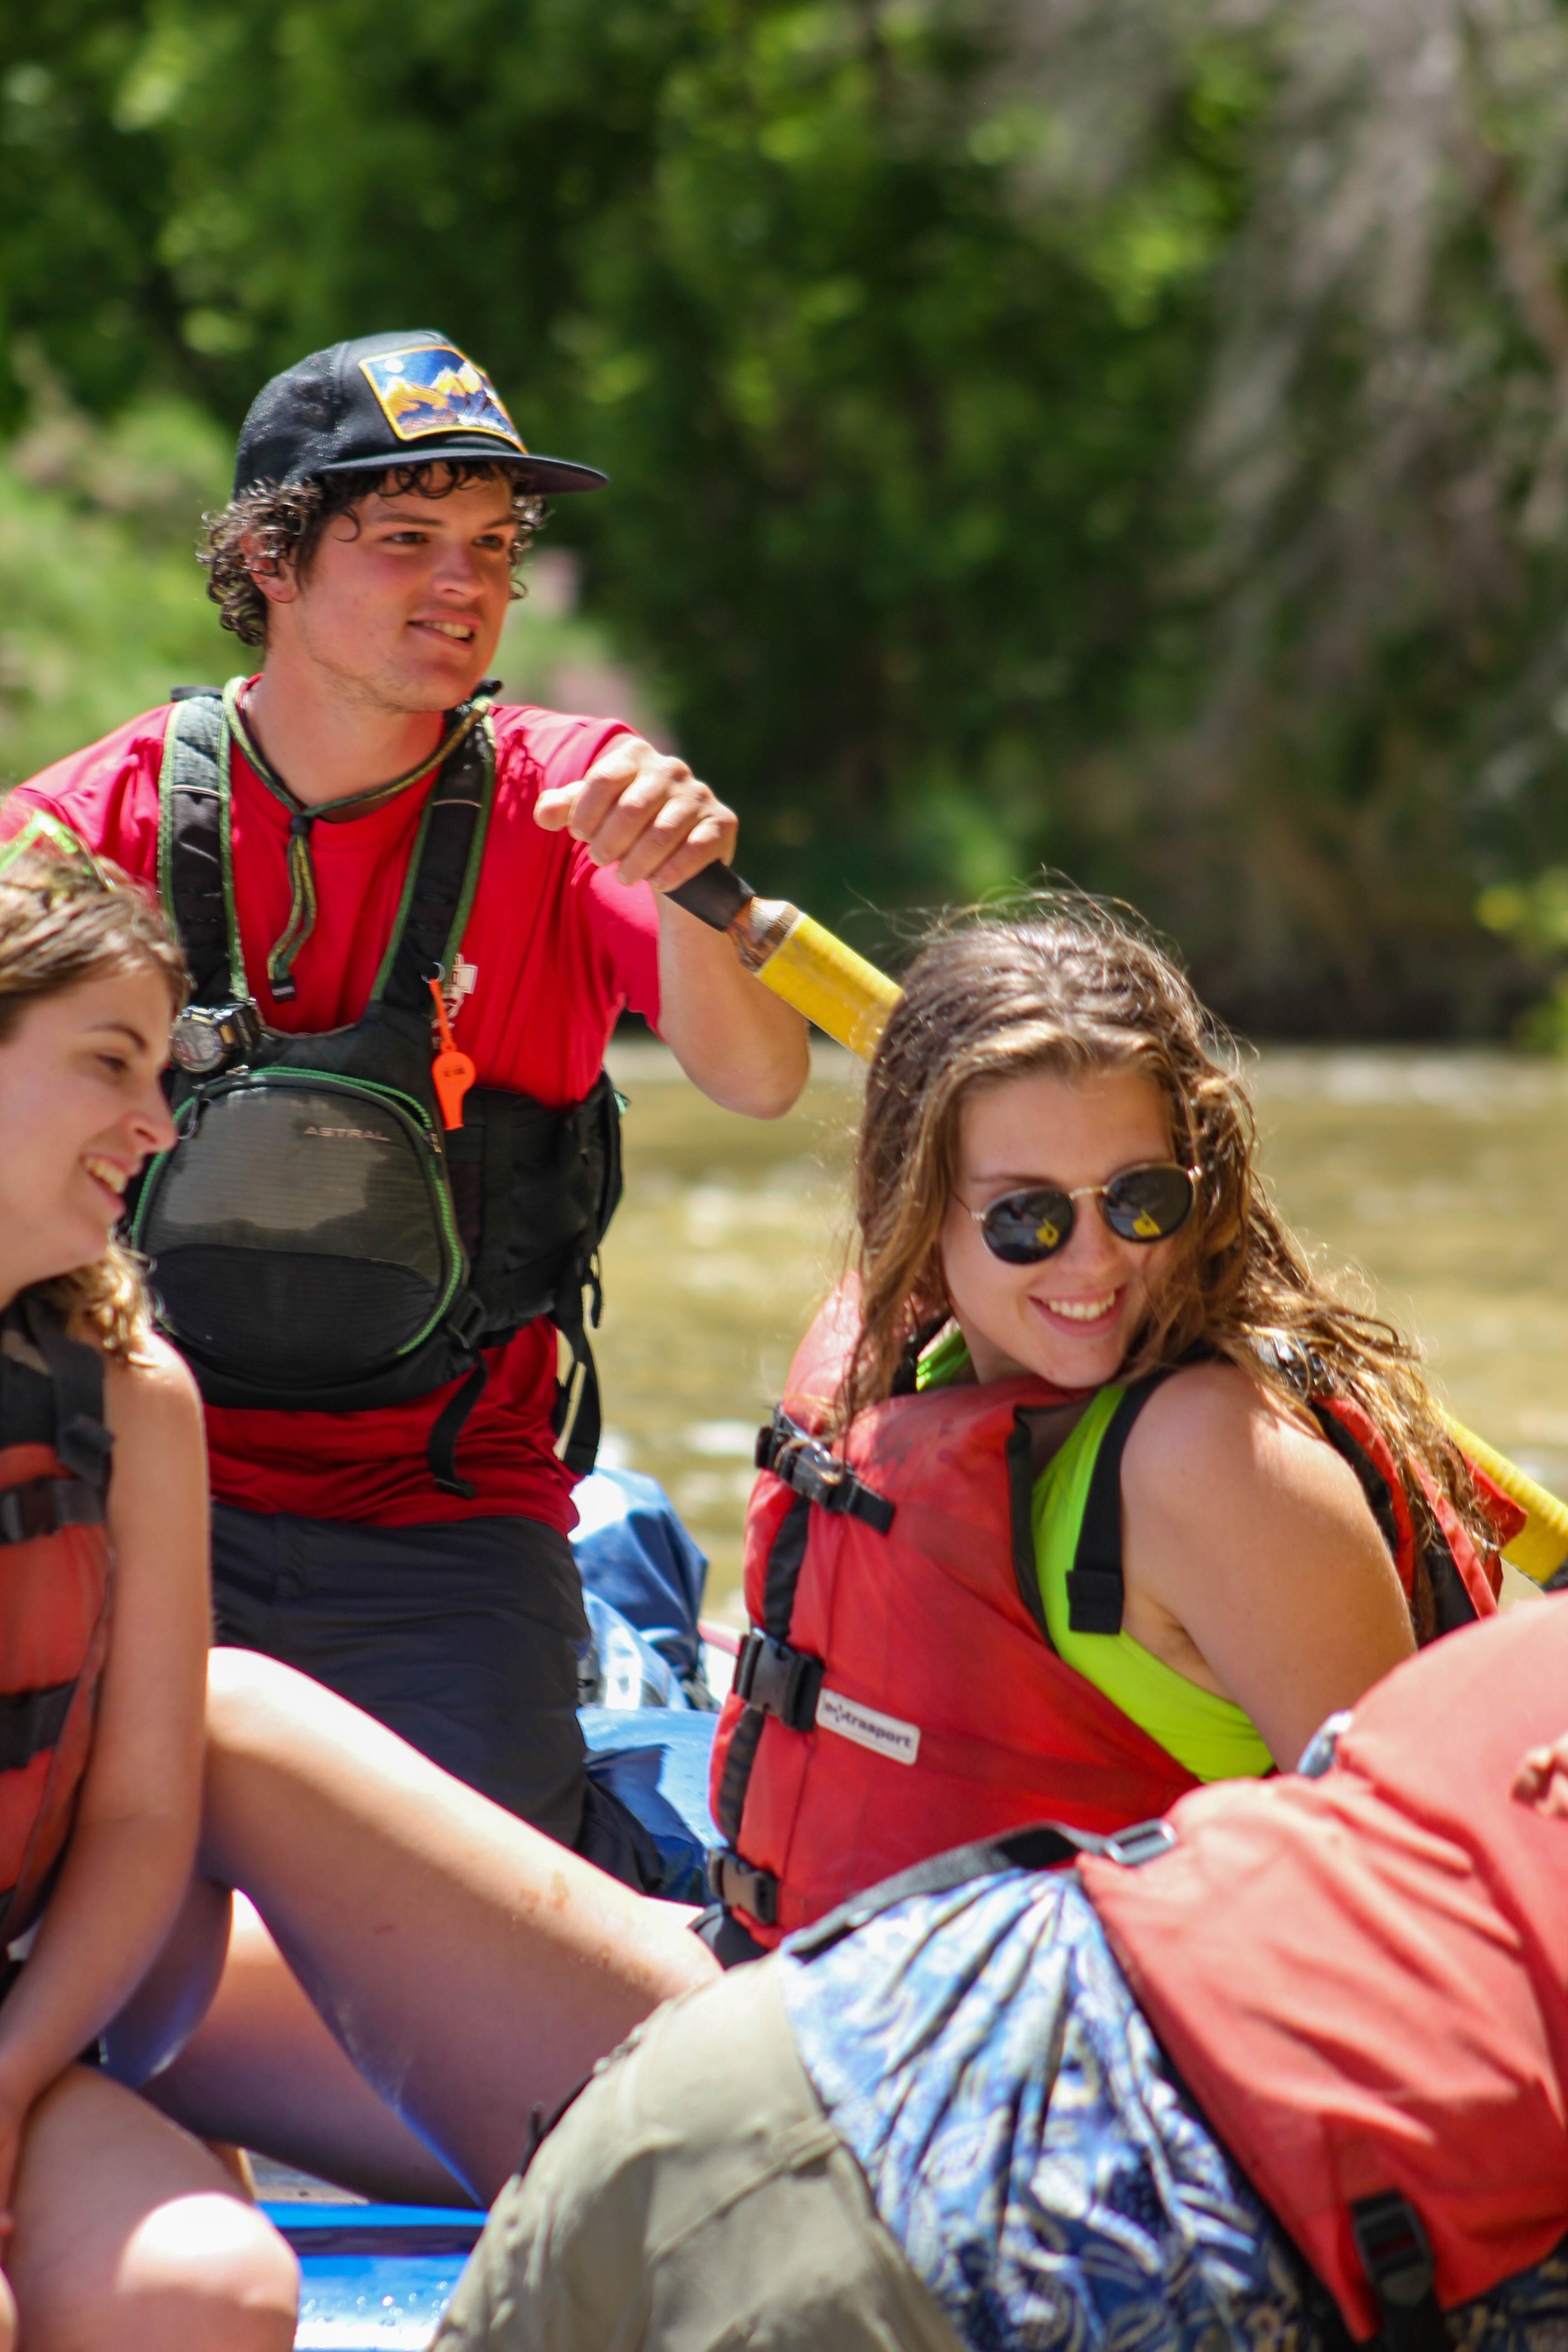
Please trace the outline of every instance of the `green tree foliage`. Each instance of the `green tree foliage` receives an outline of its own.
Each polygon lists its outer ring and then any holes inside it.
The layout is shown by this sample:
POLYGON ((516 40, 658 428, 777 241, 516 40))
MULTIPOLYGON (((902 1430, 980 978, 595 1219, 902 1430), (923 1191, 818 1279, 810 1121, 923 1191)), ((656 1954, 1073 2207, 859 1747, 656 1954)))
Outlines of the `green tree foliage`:
POLYGON ((1489 1028, 1541 989, 1553 957, 1538 929, 1478 922, 1476 898, 1567 859, 1563 530, 1568 520, 1568 315, 1560 283, 1568 208, 1568 29, 1552 0, 616 0, 593 11, 549 0, 65 0, 47 18, 0 30, 0 304, 78 398, 107 414, 150 391, 195 396, 231 429, 264 374, 317 343, 397 324, 442 326, 491 368, 533 445, 606 464, 613 491, 561 506, 552 532, 583 551, 590 608, 644 666, 684 748, 738 802, 755 877, 840 917, 847 906, 970 894, 1052 863, 1133 897, 1177 933, 1227 1009, 1274 1027, 1489 1028))
POLYGON ((123 410, 110 427, 96 429, 45 384, 37 423, 0 463, 0 785, 14 782, 165 699, 172 684, 219 681, 237 667, 234 640, 224 637, 193 559, 193 517, 223 497, 226 469, 226 436, 201 411, 162 401, 123 410))

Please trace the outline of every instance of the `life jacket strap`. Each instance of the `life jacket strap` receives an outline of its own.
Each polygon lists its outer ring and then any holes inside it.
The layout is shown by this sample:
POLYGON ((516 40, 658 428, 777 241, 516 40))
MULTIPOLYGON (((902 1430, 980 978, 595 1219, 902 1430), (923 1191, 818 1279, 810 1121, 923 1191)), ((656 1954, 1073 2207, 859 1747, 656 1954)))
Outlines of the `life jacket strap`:
POLYGON ((947 1892, 970 1881, 1016 1869, 1037 1871, 1060 1868, 1086 1853, 1130 1868, 1141 1867, 1173 1850, 1178 1839, 1169 1819, 1162 1816, 1103 1836, 1056 1822, 1036 1824, 936 1855, 858 1895, 793 1937, 790 1949, 799 1957, 816 1956, 895 1905, 919 1895, 947 1892))
POLYGON ((710 1886, 716 1898, 768 1927, 777 1923, 779 1889, 776 1875, 744 1860, 737 1850, 746 1794, 766 1718, 771 1714, 789 1728, 806 1732, 813 1727, 825 1669, 822 1661, 790 1645, 788 1638, 813 1507, 858 1517, 883 1536, 892 1525, 894 1507, 796 1423, 781 1405, 758 1433, 754 1460, 790 1489, 794 1496, 771 1547, 764 1580, 763 1629, 752 1628, 737 1658, 734 1688, 746 1704, 731 1735, 714 1812, 725 1845, 709 1859, 710 1886))
POLYGON ((24 1770, 40 1752, 58 1747, 79 1684, 74 1679, 56 1685, 18 1693, 0 1695, 0 1771, 24 1770))
MULTIPOLYGON (((1356 1475, 1395 1567, 1401 1563, 1401 1532, 1387 1477, 1352 1432, 1324 1400, 1308 1398, 1309 1407, 1324 1436, 1356 1475)), ((1450 1542, 1435 1515, 1430 1515, 1422 1552, 1432 1598, 1434 1636, 1444 1634, 1476 1620, 1478 1612, 1458 1566, 1450 1542)), ((1402 1581, 1408 1571, 1401 1568, 1402 1581)))
POLYGON ((466 1500, 472 1500, 478 1492, 473 1483, 459 1474, 454 1462, 457 1442, 488 1381, 489 1368, 482 1354, 476 1353, 471 1368, 437 1417, 430 1429, 426 1445, 427 1464, 434 1482, 440 1490, 466 1500))
POLYGON ((226 885, 227 775, 221 688, 176 689, 173 701, 191 708, 172 711, 164 740, 159 790, 158 880, 164 915, 177 936, 192 973, 192 1002, 202 1005, 237 992, 237 981, 231 977, 231 910, 226 885))
POLYGON ((68 1527, 102 1525, 105 1519, 104 1496, 81 1479, 42 1478, 0 1491, 0 1545, 16 1544, 56 1533, 68 1527))
POLYGON ((1353 2240, 1383 2322, 1382 2341, 1389 2352, 1447 2352, 1447 2337, 1435 2292, 1435 2263, 1426 2232, 1415 2208, 1397 2191, 1386 2191, 1355 2200, 1348 2208, 1353 2240))
POLYGON ((1072 1567, 1065 1576, 1070 1633, 1113 1636, 1121 1631, 1124 1594, 1121 1538, 1121 1472, 1124 1448, 1136 1420, 1156 1389, 1174 1367, 1160 1369, 1128 1387, 1107 1426, 1096 1454, 1072 1567))
MULTIPOLYGON (((25 1329, 42 1356, 54 1385, 56 1426, 53 1443, 57 1457, 72 1480, 81 1481, 99 1496, 100 1519, 108 1487, 113 1439, 103 1420, 104 1361, 95 1346, 68 1337, 58 1311, 35 1294, 26 1293, 20 1303, 25 1329)), ((60 1524, 93 1524, 91 1518, 75 1518, 60 1524)))
POLYGON ((774 1411, 771 1423, 760 1429, 755 1452, 756 1467, 768 1471, 794 1491, 825 1510, 856 1517, 884 1536, 892 1527, 896 1507, 867 1485, 843 1460, 800 1428, 781 1406, 774 1411))

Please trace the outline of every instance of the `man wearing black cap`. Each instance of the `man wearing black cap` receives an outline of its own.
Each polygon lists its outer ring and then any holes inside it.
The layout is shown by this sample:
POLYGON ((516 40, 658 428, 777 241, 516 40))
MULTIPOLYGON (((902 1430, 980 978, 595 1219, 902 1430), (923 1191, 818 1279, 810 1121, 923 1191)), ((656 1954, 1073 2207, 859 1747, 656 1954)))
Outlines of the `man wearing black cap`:
POLYGON ((622 1007, 646 1013, 703 1091, 732 1109, 776 1117, 795 1100, 807 1070, 805 1025, 668 893, 735 845, 736 819, 690 772, 611 722, 491 705, 480 690, 545 493, 599 488, 594 467, 530 454, 483 372, 436 332, 364 338, 309 357, 263 388, 241 432, 233 501, 209 523, 204 558, 225 625, 262 655, 258 674, 147 714, 17 788, 6 823, 43 806, 122 867, 157 882, 193 964, 194 1002, 176 1041, 181 1147, 144 1179, 132 1230, 155 1261, 165 1324, 197 1371, 208 1407, 217 1637, 268 1651, 334 1686, 508 1808, 636 1880, 637 1835, 610 1798, 586 1782, 575 1712, 575 1645, 586 1633, 569 1544, 572 1475, 591 1462, 598 1413, 582 1305, 619 1181, 614 1100, 600 1064, 622 1007))

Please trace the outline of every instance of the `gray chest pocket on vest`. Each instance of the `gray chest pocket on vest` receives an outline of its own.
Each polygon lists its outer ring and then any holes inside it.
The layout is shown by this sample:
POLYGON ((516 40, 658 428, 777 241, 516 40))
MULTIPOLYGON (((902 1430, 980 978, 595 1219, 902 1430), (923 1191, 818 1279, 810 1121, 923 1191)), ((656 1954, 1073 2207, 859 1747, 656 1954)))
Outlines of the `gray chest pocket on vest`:
POLYGON ((385 1087, 327 1079, 318 1073, 275 1068, 218 1080, 182 1111, 180 1145, 154 1168, 138 1207, 132 1239, 153 1259, 164 1328, 194 1360, 289 1394, 342 1382, 393 1363, 420 1346, 439 1322, 462 1281, 462 1259, 439 1170, 439 1146, 420 1106, 385 1087))

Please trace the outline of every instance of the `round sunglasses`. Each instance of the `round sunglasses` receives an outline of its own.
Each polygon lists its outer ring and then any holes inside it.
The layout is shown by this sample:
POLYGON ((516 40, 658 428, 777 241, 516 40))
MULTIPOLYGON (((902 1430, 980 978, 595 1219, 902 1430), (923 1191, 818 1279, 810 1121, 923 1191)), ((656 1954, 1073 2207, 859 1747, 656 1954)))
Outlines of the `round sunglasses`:
POLYGON ((1124 1170, 1104 1184, 1067 1190, 1043 1186, 1006 1194, 983 1209, 967 1211, 981 1227, 985 1246, 998 1260, 1010 1265, 1037 1264, 1054 1255, 1067 1244, 1076 1222, 1076 1202, 1096 1200, 1108 1228, 1121 1239, 1152 1244, 1178 1232, 1191 1212, 1198 1168, 1184 1169, 1174 1163, 1153 1163, 1124 1170))

